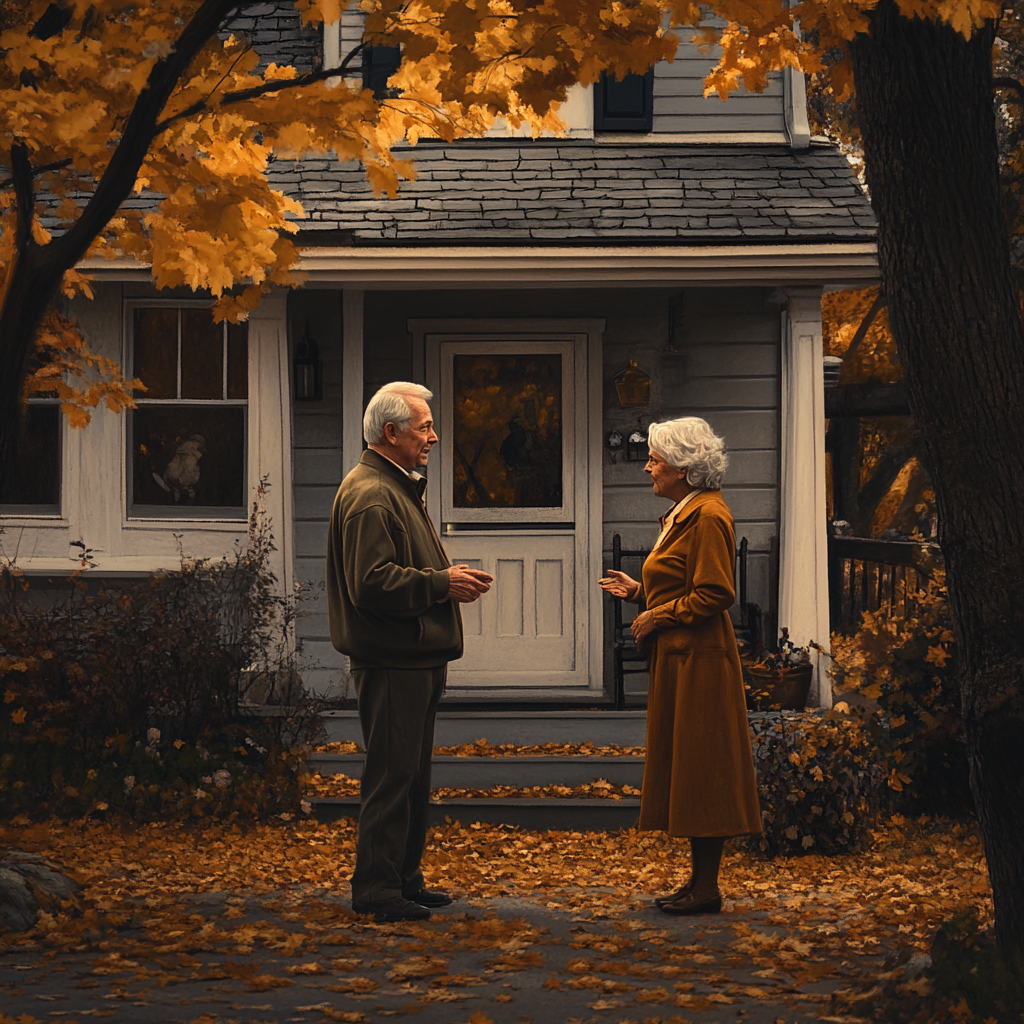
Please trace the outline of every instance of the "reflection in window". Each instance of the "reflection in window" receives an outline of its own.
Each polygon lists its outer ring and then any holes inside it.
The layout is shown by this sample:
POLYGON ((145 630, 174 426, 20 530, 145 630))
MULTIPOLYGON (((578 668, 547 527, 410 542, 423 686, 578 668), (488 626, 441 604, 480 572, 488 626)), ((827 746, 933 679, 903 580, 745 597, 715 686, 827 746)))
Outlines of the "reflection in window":
POLYGON ((562 378, 561 357, 556 354, 479 355, 453 356, 453 506, 459 508, 520 507, 556 508, 562 506, 562 378))
POLYGON ((214 324, 209 308, 146 308, 133 310, 132 329, 133 372, 148 389, 136 393, 138 408, 131 415, 131 499, 137 513, 142 506, 148 514, 172 515, 183 510, 233 510, 244 514, 246 499, 246 441, 248 384, 247 325, 214 324))
POLYGON ((44 400, 30 399, 26 411, 26 419, 12 470, 0 476, 0 506, 7 514, 22 515, 54 515, 60 512, 61 454, 61 416, 59 404, 56 400, 44 400))

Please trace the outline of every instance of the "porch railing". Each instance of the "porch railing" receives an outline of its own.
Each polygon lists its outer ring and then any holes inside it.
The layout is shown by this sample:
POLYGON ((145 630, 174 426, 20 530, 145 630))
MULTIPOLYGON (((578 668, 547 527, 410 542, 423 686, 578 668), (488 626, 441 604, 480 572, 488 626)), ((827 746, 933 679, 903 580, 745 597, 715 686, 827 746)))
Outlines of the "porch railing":
POLYGON ((831 536, 828 542, 828 559, 830 614, 830 627, 833 632, 850 632, 860 625, 862 612, 883 610, 898 618, 912 617, 917 605, 917 599, 935 568, 941 564, 941 555, 937 544, 909 541, 853 537, 831 536))

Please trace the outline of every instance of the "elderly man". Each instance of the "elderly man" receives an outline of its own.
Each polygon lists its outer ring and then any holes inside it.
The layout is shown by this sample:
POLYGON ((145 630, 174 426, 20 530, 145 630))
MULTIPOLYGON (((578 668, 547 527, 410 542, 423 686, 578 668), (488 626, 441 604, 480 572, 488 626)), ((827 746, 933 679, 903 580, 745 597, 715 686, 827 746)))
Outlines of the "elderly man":
POLYGON ((427 479, 420 473, 437 438, 427 400, 433 395, 422 385, 399 381, 384 386, 371 398, 364 415, 364 433, 369 449, 342 482, 334 502, 328 539, 327 576, 330 633, 334 647, 350 657, 366 751, 352 898, 353 909, 384 921, 428 919, 430 910, 453 902, 446 893, 425 888, 420 862, 425 844, 435 712, 444 686, 447 663, 463 655, 463 632, 458 604, 475 601, 488 590, 493 578, 488 573, 449 563, 422 501, 427 479))

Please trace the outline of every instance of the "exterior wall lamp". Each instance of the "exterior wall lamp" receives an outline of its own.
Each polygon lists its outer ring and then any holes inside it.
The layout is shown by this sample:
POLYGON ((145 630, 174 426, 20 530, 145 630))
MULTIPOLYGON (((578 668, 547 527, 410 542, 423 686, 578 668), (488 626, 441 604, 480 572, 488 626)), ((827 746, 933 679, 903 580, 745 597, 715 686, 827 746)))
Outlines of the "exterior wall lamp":
POLYGON ((308 322, 302 339, 296 344, 293 361, 294 398, 298 401, 314 401, 321 400, 323 396, 322 385, 322 364, 320 360, 317 342, 309 336, 308 322))

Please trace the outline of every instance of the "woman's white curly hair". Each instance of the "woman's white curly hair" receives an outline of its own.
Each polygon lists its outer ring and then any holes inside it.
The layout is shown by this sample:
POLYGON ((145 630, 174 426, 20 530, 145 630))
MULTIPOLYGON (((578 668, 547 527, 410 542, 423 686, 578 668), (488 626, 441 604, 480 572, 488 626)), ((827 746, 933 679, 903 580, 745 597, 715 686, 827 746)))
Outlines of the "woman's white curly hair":
POLYGON ((714 433, 705 419, 690 416, 653 424, 648 429, 648 446, 676 469, 687 468, 686 479, 691 487, 707 490, 719 490, 729 461, 724 441, 714 433))

